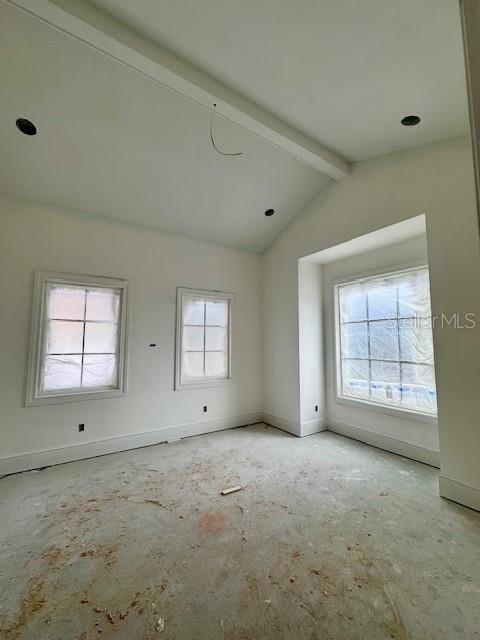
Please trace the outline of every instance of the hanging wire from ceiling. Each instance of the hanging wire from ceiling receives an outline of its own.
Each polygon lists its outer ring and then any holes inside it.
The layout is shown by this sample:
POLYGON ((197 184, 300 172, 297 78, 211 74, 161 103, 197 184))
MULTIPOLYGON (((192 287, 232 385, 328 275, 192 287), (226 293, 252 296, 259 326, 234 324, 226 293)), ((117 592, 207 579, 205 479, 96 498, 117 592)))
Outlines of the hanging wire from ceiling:
POLYGON ((210 121, 210 137, 213 148, 222 156, 227 156, 234 157, 243 155, 243 152, 230 153, 221 151, 217 146, 214 139, 213 130, 213 126, 214 118, 216 114, 216 103, 214 103, 210 121))

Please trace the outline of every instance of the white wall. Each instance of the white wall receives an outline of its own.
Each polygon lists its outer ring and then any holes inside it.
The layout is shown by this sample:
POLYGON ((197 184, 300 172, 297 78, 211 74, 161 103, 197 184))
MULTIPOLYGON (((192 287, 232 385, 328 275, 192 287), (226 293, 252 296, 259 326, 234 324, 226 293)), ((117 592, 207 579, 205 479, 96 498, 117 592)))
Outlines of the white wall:
POLYGON ((110 221, 106 219, 35 204, 3 195, 0 199, 0 289, 2 293, 2 311, 0 319, 0 473, 33 466, 160 441, 182 435, 242 424, 261 418, 262 400, 260 290, 260 259, 257 255, 175 235, 110 221), (128 394, 125 398, 101 399, 49 406, 24 407, 25 385, 34 269, 41 269, 127 278, 129 286, 129 335, 128 394), (174 377, 175 299, 177 286, 223 290, 235 293, 233 348, 233 383, 226 387, 181 391, 173 391, 174 377), (75 446, 79 447, 41 456, 22 456, 29 453, 75 446), (78 423, 85 423, 85 433, 78 433, 78 423), (203 405, 209 406, 206 415, 202 410, 203 405), (168 429, 179 425, 184 429, 168 429))
POLYGON ((360 404, 356 407, 337 402, 335 390, 335 332, 334 309, 334 282, 340 280, 375 272, 386 272, 415 264, 427 264, 428 259, 426 236, 421 236, 373 251, 368 252, 322 266, 323 302, 325 333, 325 353, 326 383, 325 387, 327 424, 330 429, 415 458, 430 464, 439 464, 438 424, 415 420, 394 413, 370 409, 360 404))
MULTIPOLYGON (((474 312, 480 315, 480 249, 471 148, 468 140, 462 138, 392 154, 354 164, 351 176, 344 180, 329 184, 263 255, 263 271, 265 298, 264 322, 266 330, 264 343, 265 411, 295 424, 300 421, 298 315, 298 259, 378 229, 424 213, 426 217, 432 305, 432 313, 474 312)), ((439 418, 440 452, 442 475, 446 480, 441 493, 453 495, 453 487, 457 488, 456 499, 480 508, 480 466, 477 461, 480 448, 480 395, 477 388, 480 375, 480 325, 474 330, 458 330, 436 326, 434 332, 439 418)))
POLYGON ((325 427, 326 407, 324 388, 324 358, 322 282, 320 276, 320 267, 316 264, 306 261, 299 261, 298 269, 299 287, 299 375, 300 397, 300 431, 299 435, 304 436, 320 430, 325 427))

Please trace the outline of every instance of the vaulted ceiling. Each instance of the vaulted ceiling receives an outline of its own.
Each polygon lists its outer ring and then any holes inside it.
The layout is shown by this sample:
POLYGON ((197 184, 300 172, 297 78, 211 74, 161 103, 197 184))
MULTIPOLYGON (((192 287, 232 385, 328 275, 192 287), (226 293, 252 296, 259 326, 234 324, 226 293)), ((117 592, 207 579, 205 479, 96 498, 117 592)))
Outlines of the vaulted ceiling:
POLYGON ((192 62, 313 138, 350 160, 358 160, 459 135, 466 131, 467 119, 460 14, 457 0, 243 0, 239 3, 220 0, 135 0, 92 0, 92 4, 102 8, 150 38, 192 62), (423 117, 422 128, 407 131, 399 125, 400 118, 412 112, 423 117))
POLYGON ((463 134, 468 130, 460 23, 455 0, 295 0, 245 0, 236 3, 223 0, 135 0, 95 0, 94 4, 75 0, 0 0, 0 60, 2 160, 0 166, 0 190, 49 203, 181 233, 253 251, 262 251, 330 179, 348 179, 348 162, 463 134), (243 154, 235 158, 220 155, 212 148, 209 131, 210 111, 214 100, 220 105, 214 132, 219 148, 243 154), (15 129, 16 118, 27 117, 38 125, 38 136, 26 138, 15 129), (401 116, 417 112, 423 119, 419 126, 405 129, 399 123, 401 116), (268 207, 276 210, 274 217, 263 216, 268 207))

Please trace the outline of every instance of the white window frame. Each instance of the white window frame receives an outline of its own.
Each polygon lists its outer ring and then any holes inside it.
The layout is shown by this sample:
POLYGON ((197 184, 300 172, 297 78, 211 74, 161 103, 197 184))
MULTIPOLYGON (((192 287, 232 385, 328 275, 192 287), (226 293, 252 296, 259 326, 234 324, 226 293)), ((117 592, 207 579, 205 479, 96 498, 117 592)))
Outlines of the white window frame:
POLYGON ((175 367, 175 391, 212 387, 220 387, 232 384, 232 334, 234 294, 228 292, 209 290, 194 289, 183 287, 177 287, 176 332, 175 367), (218 300, 224 300, 228 302, 228 325, 227 330, 228 350, 227 354, 228 360, 226 378, 213 378, 213 377, 186 382, 182 382, 182 358, 183 336, 183 319, 184 295, 197 296, 200 298, 218 300))
POLYGON ((341 286, 376 278, 396 276, 413 271, 424 269, 429 269, 428 264, 423 261, 397 265, 391 269, 380 268, 350 277, 343 277, 333 282, 333 334, 334 356, 334 390, 336 403, 354 408, 377 412, 398 417, 431 424, 438 424, 438 414, 412 410, 378 402, 373 402, 366 399, 342 396, 341 359, 341 334, 339 301, 338 290, 341 286))
POLYGON ((104 398, 111 398, 126 395, 127 389, 127 280, 98 276, 73 274, 45 271, 36 271, 35 275, 29 359, 28 364, 26 396, 26 406, 48 405, 104 398), (113 288, 121 290, 118 339, 118 383, 116 388, 109 388, 88 391, 67 389, 51 392, 41 392, 40 381, 46 338, 46 295, 47 285, 52 283, 63 285, 74 285, 101 288, 113 288))

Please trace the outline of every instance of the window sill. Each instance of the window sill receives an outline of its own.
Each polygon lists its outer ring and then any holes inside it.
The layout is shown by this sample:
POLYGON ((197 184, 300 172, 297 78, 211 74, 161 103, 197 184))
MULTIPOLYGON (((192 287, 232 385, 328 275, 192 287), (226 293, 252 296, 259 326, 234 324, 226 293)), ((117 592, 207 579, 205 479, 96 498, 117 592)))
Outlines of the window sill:
POLYGON ((232 378, 226 379, 219 379, 203 380, 195 381, 184 383, 176 383, 175 388, 176 391, 191 390, 196 389, 221 387, 228 386, 232 384, 232 378))
POLYGON ((436 415, 397 408, 392 406, 379 404, 359 399, 348 398, 341 396, 335 396, 335 403, 366 411, 371 411, 393 416, 403 419, 407 419, 412 421, 433 424, 438 424, 438 419, 436 415))
POLYGON ((45 395, 28 399, 25 406, 29 407, 33 406, 54 405, 62 404, 81 401, 95 400, 126 396, 126 391, 119 389, 110 389, 97 391, 63 394, 53 394, 45 395))

